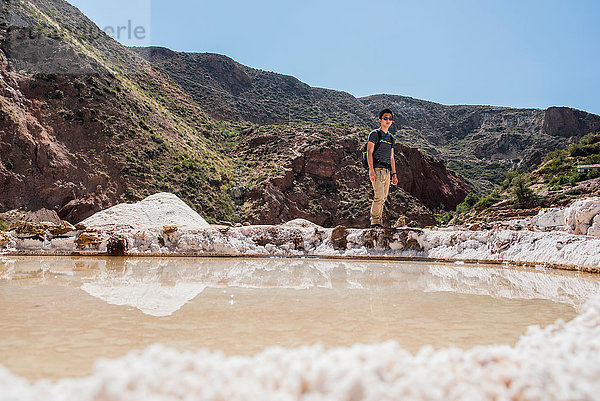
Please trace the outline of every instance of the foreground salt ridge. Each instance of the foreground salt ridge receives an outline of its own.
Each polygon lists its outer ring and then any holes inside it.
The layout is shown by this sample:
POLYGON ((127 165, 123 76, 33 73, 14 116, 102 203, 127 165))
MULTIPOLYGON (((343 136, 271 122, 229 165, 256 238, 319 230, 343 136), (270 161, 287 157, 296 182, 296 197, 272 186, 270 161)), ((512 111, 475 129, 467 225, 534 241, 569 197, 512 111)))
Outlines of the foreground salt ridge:
POLYGON ((137 400, 141 399, 164 400, 200 399, 205 400, 400 400, 598 400, 600 392, 600 311, 600 297, 596 296, 587 303, 583 312, 567 324, 560 321, 543 329, 532 326, 515 346, 479 346, 466 351, 455 348, 434 349, 426 345, 414 356, 394 342, 328 349, 318 345, 289 349, 272 347, 252 357, 235 356, 226 358, 223 353, 204 350, 196 352, 179 352, 157 344, 141 352, 133 352, 120 359, 98 361, 91 376, 80 379, 65 379, 57 382, 41 381, 31 384, 0 366, 0 400, 137 400))

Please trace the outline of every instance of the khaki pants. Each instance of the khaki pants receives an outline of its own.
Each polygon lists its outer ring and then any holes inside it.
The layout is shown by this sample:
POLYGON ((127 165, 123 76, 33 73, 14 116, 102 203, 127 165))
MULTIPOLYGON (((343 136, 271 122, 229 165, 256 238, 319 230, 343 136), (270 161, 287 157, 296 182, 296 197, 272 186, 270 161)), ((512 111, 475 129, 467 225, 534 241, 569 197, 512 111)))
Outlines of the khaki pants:
POLYGON ((374 190, 374 199, 372 203, 370 214, 371 221, 371 225, 378 224, 383 224, 382 217, 384 204, 389 192, 390 180, 390 170, 383 168, 375 168, 376 177, 375 181, 372 181, 372 185, 374 190))

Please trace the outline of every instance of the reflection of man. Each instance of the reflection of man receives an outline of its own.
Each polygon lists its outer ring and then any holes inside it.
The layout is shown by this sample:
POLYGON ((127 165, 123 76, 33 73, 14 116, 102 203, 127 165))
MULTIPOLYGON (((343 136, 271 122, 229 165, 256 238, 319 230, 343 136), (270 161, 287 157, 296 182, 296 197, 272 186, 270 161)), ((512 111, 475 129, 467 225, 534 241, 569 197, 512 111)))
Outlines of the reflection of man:
POLYGON ((382 217, 384 204, 388 194, 391 175, 391 183, 396 186, 398 182, 396 171, 393 146, 395 141, 393 137, 388 131, 393 121, 392 111, 388 109, 384 109, 379 114, 379 119, 380 127, 369 134, 367 149, 367 160, 369 168, 369 177, 373 186, 374 192, 374 199, 372 203, 370 214, 370 219, 371 227, 383 227, 382 217))

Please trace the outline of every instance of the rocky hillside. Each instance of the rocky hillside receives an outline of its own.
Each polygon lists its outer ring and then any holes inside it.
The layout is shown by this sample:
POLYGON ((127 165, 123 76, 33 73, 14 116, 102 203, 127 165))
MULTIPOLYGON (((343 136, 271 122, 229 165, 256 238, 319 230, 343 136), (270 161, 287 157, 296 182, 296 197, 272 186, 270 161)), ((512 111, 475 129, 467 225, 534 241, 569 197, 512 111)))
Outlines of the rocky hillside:
POLYGON ((306 122, 351 124, 365 127, 365 132, 376 124, 376 115, 382 108, 389 107, 396 113, 396 120, 392 127, 401 141, 444 161, 450 169, 458 173, 480 192, 488 192, 502 181, 508 171, 517 168, 528 168, 539 163, 546 153, 577 140, 587 133, 600 131, 600 117, 570 108, 520 109, 483 106, 448 106, 407 97, 390 95, 376 95, 358 99, 344 92, 311 87, 292 77, 246 67, 225 56, 207 53, 181 53, 162 48, 153 47, 132 49, 180 84, 197 102, 217 119, 247 121, 259 124, 274 124, 284 122, 306 122))
POLYGON ((582 198, 591 198, 600 196, 600 140, 600 134, 587 134, 577 142, 570 145, 566 148, 556 150, 546 155, 541 163, 529 172, 519 171, 514 171, 508 174, 502 185, 488 195, 478 198, 476 194, 470 193, 462 204, 458 205, 456 213, 444 213, 444 220, 456 224, 460 223, 471 224, 487 223, 493 221, 517 219, 536 215, 541 209, 561 207, 565 207, 582 198))
MULTIPOLYGON (((247 221, 280 223, 300 217, 327 227, 341 224, 350 227, 364 227, 369 225, 369 212, 372 190, 367 172, 356 160, 363 143, 363 129, 356 127, 337 127, 309 124, 291 124, 254 127, 242 132, 242 138, 235 149, 238 156, 237 185, 232 192, 247 221)), ((399 183, 397 187, 391 187, 386 219, 390 224, 405 216, 407 223, 423 226, 436 224, 432 210, 453 210, 465 197, 469 190, 466 184, 446 169, 443 163, 431 158, 425 158, 417 149, 396 143, 395 152, 399 183)))
MULTIPOLYGON (((183 199, 210 222, 226 221, 270 224, 304 216, 325 225, 365 225, 371 191, 367 177, 358 171, 358 150, 364 140, 364 129, 325 123, 258 126, 252 124, 248 116, 261 114, 263 106, 245 109, 242 104, 228 104, 224 110, 234 109, 248 114, 222 114, 228 121, 217 121, 203 110, 219 110, 220 100, 215 97, 197 101, 197 94, 179 84, 174 78, 108 37, 75 8, 62 0, 0 0, 0 78, 4 88, 0 95, 0 212, 18 208, 33 210, 44 208, 57 212, 60 217, 75 223, 99 210, 123 201, 134 201, 159 191, 171 192, 183 199), (342 168, 335 174, 325 174, 321 168, 314 169, 313 162, 342 168), (293 190, 302 191, 304 199, 294 198, 293 190), (319 151, 319 141, 330 150, 319 151)), ((398 161, 406 170, 389 216, 390 221, 408 213, 409 220, 424 225, 434 223, 430 208, 452 208, 464 198, 468 188, 439 162, 423 157, 417 150, 398 145, 398 161)), ((290 77, 279 75, 274 82, 264 84, 263 93, 293 94, 302 87, 307 94, 301 101, 288 103, 300 113, 315 114, 315 120, 323 119, 333 108, 343 120, 357 121, 349 111, 361 103, 347 94, 311 88, 290 77)), ((230 82, 226 89, 239 95, 247 79, 240 73, 222 71, 231 61, 221 56, 214 56, 214 77, 230 82)), ((247 70, 250 81, 262 82, 261 72, 247 70)), ((258 102, 262 93, 257 89, 254 95, 258 102)))
POLYGON ((135 200, 160 190, 176 193, 205 215, 222 218, 231 216, 233 205, 225 189, 230 180, 231 162, 223 153, 225 130, 202 111, 191 98, 167 77, 152 69, 149 64, 107 36, 75 8, 61 0, 0 0, 0 80, 2 84, 0 122, 0 211, 21 207, 33 210, 46 208, 57 211, 62 218, 76 222, 99 210, 125 200, 135 200))
POLYGON ((222 120, 248 121, 257 124, 272 124, 296 122, 330 123, 335 122, 367 126, 374 123, 373 117, 360 101, 348 93, 312 87, 291 76, 261 70, 247 67, 223 55, 208 53, 182 53, 159 47, 130 48, 139 55, 167 74, 184 88, 203 109, 208 110, 212 117, 222 120))
POLYGON ((403 141, 447 162, 448 167, 468 180, 473 186, 482 188, 482 192, 489 191, 504 180, 506 172, 515 169, 529 169, 539 164, 547 153, 556 149, 564 148, 570 143, 576 142, 586 134, 600 132, 600 116, 565 107, 553 107, 546 110, 532 109, 520 109, 485 106, 448 106, 406 97, 386 95, 377 95, 359 99, 373 114, 386 105, 396 111, 397 117, 394 125, 401 128, 396 134, 399 140, 403 141))
POLYGON ((420 225, 434 224, 433 211, 455 209, 469 190, 463 178, 482 193, 501 182, 508 170, 536 165, 550 150, 567 146, 589 132, 600 132, 600 117, 570 108, 551 108, 547 110, 501 108, 486 106, 448 106, 400 96, 378 95, 357 99, 348 93, 311 87, 289 76, 248 68, 222 55, 177 53, 163 48, 126 48, 108 37, 75 8, 63 0, 0 0, 0 149, 0 210, 48 208, 74 224, 97 211, 123 201, 134 201, 161 190, 177 194, 210 222, 227 221, 271 224, 302 217, 325 226, 343 224, 354 227, 366 226, 371 192, 369 181, 357 162, 359 151, 381 108, 390 106, 395 112, 396 148, 400 185, 392 190, 387 215, 390 224, 399 218, 420 225))

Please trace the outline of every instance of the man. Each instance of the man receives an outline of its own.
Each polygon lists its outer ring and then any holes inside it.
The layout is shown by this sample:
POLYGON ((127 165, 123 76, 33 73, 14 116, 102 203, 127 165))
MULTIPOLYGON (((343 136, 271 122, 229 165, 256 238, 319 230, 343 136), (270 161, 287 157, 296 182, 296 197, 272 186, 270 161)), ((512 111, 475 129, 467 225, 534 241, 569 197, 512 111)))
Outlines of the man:
POLYGON ((380 127, 369 134, 367 146, 367 161, 369 168, 369 177, 374 190, 374 198, 370 212, 370 219, 371 227, 383 227, 382 217, 384 204, 388 194, 390 182, 396 186, 398 182, 394 157, 394 137, 388 132, 393 120, 392 110, 384 109, 379 114, 379 120, 380 127))

